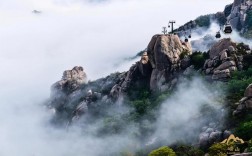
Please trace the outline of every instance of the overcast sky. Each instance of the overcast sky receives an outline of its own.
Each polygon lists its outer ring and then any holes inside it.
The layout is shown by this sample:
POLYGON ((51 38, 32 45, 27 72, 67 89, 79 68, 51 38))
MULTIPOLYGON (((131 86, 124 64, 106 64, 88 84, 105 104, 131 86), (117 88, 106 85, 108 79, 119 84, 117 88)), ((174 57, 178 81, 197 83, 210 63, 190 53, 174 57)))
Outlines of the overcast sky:
POLYGON ((24 87, 29 88, 41 88, 41 90, 49 92, 49 88, 52 83, 60 79, 63 71, 77 65, 83 66, 89 78, 93 80, 116 70, 122 71, 128 69, 132 62, 123 64, 123 58, 134 55, 139 51, 145 48, 153 35, 161 32, 161 28, 167 25, 168 20, 172 19, 177 20, 176 27, 200 15, 222 11, 226 4, 232 3, 232 0, 107 0, 100 1, 90 0, 45 0, 41 1, 35 0, 10 0, 6 1, 0 0, 0 70, 1 72, 0 83, 2 91, 6 94, 15 91, 24 87), (43 12, 40 14, 34 14, 30 12, 35 9, 43 12))

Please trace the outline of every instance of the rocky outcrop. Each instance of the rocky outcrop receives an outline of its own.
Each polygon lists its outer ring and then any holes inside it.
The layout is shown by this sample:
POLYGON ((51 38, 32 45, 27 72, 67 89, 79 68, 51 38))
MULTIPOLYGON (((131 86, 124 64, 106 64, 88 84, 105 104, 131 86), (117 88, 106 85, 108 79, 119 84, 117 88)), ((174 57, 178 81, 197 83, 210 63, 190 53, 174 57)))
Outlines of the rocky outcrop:
POLYGON ((240 100, 236 109, 233 113, 234 116, 239 115, 248 110, 252 110, 252 84, 250 84, 246 89, 244 95, 244 97, 240 100))
POLYGON ((221 40, 212 46, 209 53, 210 57, 210 59, 212 59, 217 56, 224 50, 228 49, 231 50, 229 49, 232 45, 233 48, 232 51, 234 51, 235 46, 236 48, 236 43, 232 42, 230 38, 225 38, 221 40))
POLYGON ((215 80, 225 80, 231 77, 231 73, 237 70, 238 69, 242 70, 242 60, 241 58, 237 56, 236 45, 235 43, 230 40, 232 39, 223 39, 218 42, 211 48, 209 53, 210 57, 207 61, 206 59, 203 69, 203 70, 206 75, 212 75, 212 79, 215 80))
POLYGON ((71 92, 75 90, 81 85, 87 82, 87 77, 85 72, 84 71, 83 67, 77 66, 71 70, 67 70, 63 72, 63 75, 61 80, 52 85, 52 92, 57 92, 62 91, 66 93, 67 92, 71 92))
POLYGON ((52 85, 52 89, 50 98, 47 104, 50 109, 52 109, 55 114, 55 119, 57 119, 57 123, 66 122, 70 123, 77 120, 83 115, 94 110, 96 110, 96 107, 104 107, 100 104, 106 105, 112 102, 111 98, 109 94, 113 86, 122 79, 125 73, 114 73, 104 78, 99 79, 95 81, 91 81, 87 82, 87 77, 82 67, 75 67, 71 70, 67 70, 64 72, 61 80, 52 85))
MULTIPOLYGON (((110 95, 115 99, 127 92, 130 88, 132 86, 136 87, 141 86, 147 86, 150 90, 155 91, 164 91, 175 85, 177 80, 175 76, 181 68, 181 64, 182 60, 181 61, 180 56, 184 51, 184 53, 191 54, 192 49, 190 43, 185 43, 181 41, 177 35, 156 35, 152 37, 152 38, 147 48, 147 51, 143 53, 140 61, 136 62, 123 77, 120 82, 115 85, 111 90, 110 95)), ((184 69, 190 66, 190 60, 183 59, 184 69)))
POLYGON ((202 128, 202 131, 199 136, 199 145, 201 148, 205 148, 210 146, 211 145, 216 142, 219 142, 227 138, 231 135, 231 132, 227 130, 223 131, 218 130, 218 127, 217 129, 216 124, 212 123, 210 124, 208 125, 210 126, 206 126, 202 128))
POLYGON ((150 89, 154 91, 159 91, 169 87, 169 85, 167 85, 167 82, 171 82, 174 78, 175 73, 179 71, 180 69, 180 65, 181 61, 180 56, 183 52, 190 54, 191 54, 192 50, 190 43, 185 43, 181 41, 177 35, 155 35, 151 40, 147 48, 147 51, 151 65, 153 69, 151 74, 150 85, 150 89))
POLYGON ((149 55, 148 57, 147 52, 144 52, 142 55, 141 60, 137 62, 133 65, 130 67, 129 71, 128 71, 125 73, 117 84, 113 86, 110 92, 110 96, 114 99, 116 100, 117 99, 122 95, 122 96, 127 93, 132 86, 136 87, 136 88, 143 85, 148 87, 149 79, 150 79, 150 75, 152 71, 152 68, 149 59, 149 55))

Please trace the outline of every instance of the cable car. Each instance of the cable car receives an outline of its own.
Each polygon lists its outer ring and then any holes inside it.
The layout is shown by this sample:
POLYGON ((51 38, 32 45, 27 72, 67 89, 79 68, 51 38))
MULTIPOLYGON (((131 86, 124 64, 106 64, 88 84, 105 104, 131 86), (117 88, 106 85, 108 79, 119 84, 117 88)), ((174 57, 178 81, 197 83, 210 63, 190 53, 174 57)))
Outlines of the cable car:
POLYGON ((224 31, 223 29, 224 33, 228 34, 232 33, 232 27, 230 23, 226 23, 224 26, 224 31))
POLYGON ((217 38, 221 38, 221 35, 219 30, 218 32, 217 32, 215 37, 217 38))
POLYGON ((183 41, 188 42, 188 38, 184 38, 186 39, 183 41))
POLYGON ((191 35, 191 28, 190 31, 188 38, 189 38, 193 37, 191 35))

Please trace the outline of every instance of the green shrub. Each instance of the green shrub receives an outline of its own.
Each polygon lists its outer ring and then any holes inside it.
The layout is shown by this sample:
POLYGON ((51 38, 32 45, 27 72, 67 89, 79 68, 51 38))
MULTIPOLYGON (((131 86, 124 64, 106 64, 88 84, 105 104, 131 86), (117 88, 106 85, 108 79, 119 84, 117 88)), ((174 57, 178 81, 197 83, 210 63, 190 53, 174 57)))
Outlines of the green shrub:
POLYGON ((248 152, 252 152, 252 138, 250 141, 249 139, 248 146, 248 152))
POLYGON ((252 138, 252 121, 247 121, 249 122, 245 122, 241 123, 239 127, 238 128, 237 127, 235 132, 236 134, 236 135, 245 140, 250 140, 248 139, 252 138))
POLYGON ((213 144, 209 149, 209 156, 226 156, 227 155, 226 152, 227 154, 228 145, 220 143, 215 143, 217 144, 213 144))
POLYGON ((190 56, 192 65, 194 65, 195 69, 199 69, 203 67, 206 60, 206 59, 210 58, 209 57, 208 53, 200 52, 195 52, 190 56))
POLYGON ((252 83, 252 68, 249 68, 245 71, 236 71, 232 73, 231 79, 227 84, 227 91, 228 95, 227 96, 230 102, 234 103, 238 101, 244 96, 244 92, 248 85, 252 83))
POLYGON ((195 147, 191 146, 183 145, 181 145, 177 147, 173 150, 176 152, 177 156, 204 156, 204 152, 201 150, 195 147))
POLYGON ((132 101, 132 104, 135 109, 136 112, 140 115, 141 115, 145 114, 148 110, 150 106, 151 103, 150 103, 149 99, 140 99, 142 100, 138 100, 132 101))
POLYGON ((157 149, 152 151, 148 156, 176 156, 175 152, 170 148, 166 146, 162 146, 164 147, 161 147, 157 149))

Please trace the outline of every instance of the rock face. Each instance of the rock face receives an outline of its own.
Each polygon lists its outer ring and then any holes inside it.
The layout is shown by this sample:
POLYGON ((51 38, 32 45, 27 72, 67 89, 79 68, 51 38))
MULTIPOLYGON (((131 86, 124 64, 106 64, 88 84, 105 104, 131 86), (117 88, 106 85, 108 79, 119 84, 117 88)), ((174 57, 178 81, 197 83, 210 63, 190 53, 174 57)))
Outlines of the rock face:
POLYGON ((111 102, 111 97, 110 99, 109 94, 112 88, 117 82, 121 80, 125 73, 114 73, 104 78, 99 79, 94 81, 87 82, 87 77, 85 72, 84 72, 82 67, 75 67, 71 70, 67 70, 64 72, 61 80, 52 85, 52 89, 50 98, 48 101, 48 107, 54 111, 56 119, 61 119, 56 123, 66 122, 70 123, 80 118, 80 117, 99 105, 103 104, 105 105, 111 102))
POLYGON ((122 95, 126 93, 132 86, 137 87, 139 86, 148 84, 150 76, 152 70, 148 55, 147 56, 147 52, 144 52, 142 56, 140 61, 136 62, 135 64, 130 67, 129 71, 126 72, 122 77, 119 82, 115 85, 113 87, 110 92, 110 96, 114 99, 118 99, 120 95, 122 95))
POLYGON ((218 42, 211 48, 209 53, 210 57, 207 61, 206 59, 203 69, 206 75, 212 75, 212 79, 215 80, 225 80, 231 77, 231 72, 235 71, 238 69, 242 69, 242 60, 238 58, 236 50, 236 44, 229 39, 223 39, 218 42))
POLYGON ((250 84, 245 91, 244 96, 239 102, 239 104, 235 111, 234 110, 233 115, 236 115, 234 116, 242 114, 243 112, 248 110, 252 110, 252 84, 250 84))
POLYGON ((209 124, 209 126, 204 127, 203 126, 202 131, 199 136, 199 146, 203 148, 209 147, 211 145, 216 142, 219 142, 227 138, 231 135, 231 132, 227 130, 223 131, 218 130, 215 124, 209 124))
MULTIPOLYGON (((121 95, 127 92, 130 88, 132 86, 136 87, 141 86, 145 86, 149 89, 153 91, 164 91, 175 85, 176 81, 177 81, 175 76, 181 68, 181 62, 180 55, 184 52, 190 55, 192 50, 190 43, 186 43, 182 42, 177 35, 156 35, 152 37, 152 38, 147 48, 147 51, 143 53, 140 61, 136 62, 130 69, 123 77, 120 82, 115 85, 110 92, 110 96, 116 99, 121 95)), ((184 58, 183 63, 185 67, 184 68, 188 67, 190 65, 184 58)))
POLYGON ((212 59, 216 56, 218 56, 223 50, 230 49, 228 48, 232 46, 234 49, 236 46, 237 45, 233 42, 232 42, 230 38, 225 38, 221 40, 215 44, 214 44, 210 50, 209 56, 210 54, 210 59, 212 59))
POLYGON ((250 0, 234 0, 234 2, 230 11, 230 13, 227 18, 228 21, 230 21, 230 23, 232 26, 238 30, 241 30, 241 32, 245 32, 246 30, 246 19, 248 11, 249 10, 252 8, 252 1, 250 0))
POLYGON ((192 50, 190 43, 186 43, 182 42, 181 41, 177 35, 155 35, 151 40, 147 48, 147 52, 149 57, 149 60, 153 69, 151 74, 150 85, 151 90, 158 91, 163 89, 161 88, 165 88, 167 87, 166 83, 171 82, 175 73, 180 70, 180 61, 181 63, 180 55, 184 52, 190 54, 191 54, 192 50))
POLYGON ((55 91, 59 91, 59 90, 63 91, 64 90, 66 92, 70 92, 75 90, 81 85, 87 82, 87 78, 86 74, 83 69, 83 67, 77 66, 71 70, 67 70, 63 72, 63 75, 61 80, 57 82, 52 86, 52 90, 55 91))

